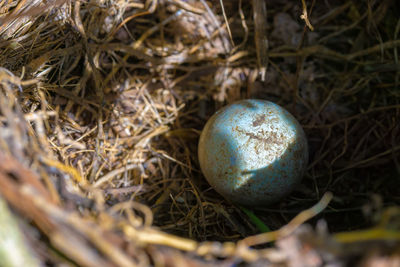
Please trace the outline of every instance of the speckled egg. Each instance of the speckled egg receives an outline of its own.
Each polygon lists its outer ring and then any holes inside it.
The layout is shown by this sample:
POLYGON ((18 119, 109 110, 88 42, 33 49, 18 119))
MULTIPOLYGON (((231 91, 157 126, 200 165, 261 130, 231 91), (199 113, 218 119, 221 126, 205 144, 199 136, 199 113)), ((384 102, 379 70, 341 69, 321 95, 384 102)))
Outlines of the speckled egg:
POLYGON ((198 153, 201 170, 209 183, 215 190, 231 202, 240 204, 261 206, 275 202, 291 192, 301 179, 305 171, 308 160, 308 147, 305 134, 300 124, 290 113, 280 106, 269 101, 248 99, 236 102, 225 107, 215 113, 206 124, 201 134, 198 149, 198 153))

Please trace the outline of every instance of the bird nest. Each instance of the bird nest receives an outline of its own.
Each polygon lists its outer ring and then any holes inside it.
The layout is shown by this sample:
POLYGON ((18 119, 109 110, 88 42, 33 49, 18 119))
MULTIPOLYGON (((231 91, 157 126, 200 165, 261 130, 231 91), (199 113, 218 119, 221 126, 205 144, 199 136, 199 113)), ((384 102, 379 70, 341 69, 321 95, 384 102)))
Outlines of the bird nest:
POLYGON ((394 266, 400 263, 400 126, 399 3, 395 1, 274 1, 94 0, 78 1, 58 0, 0 1, 0 266, 76 265, 83 266, 234 266, 320 266, 326 264, 372 266, 383 264, 394 266), (307 135, 310 151, 310 161, 303 181, 292 194, 274 205, 252 209, 228 203, 210 187, 200 172, 197 156, 197 141, 206 120, 219 108, 234 101, 247 98, 267 99, 285 107, 300 121, 307 135))

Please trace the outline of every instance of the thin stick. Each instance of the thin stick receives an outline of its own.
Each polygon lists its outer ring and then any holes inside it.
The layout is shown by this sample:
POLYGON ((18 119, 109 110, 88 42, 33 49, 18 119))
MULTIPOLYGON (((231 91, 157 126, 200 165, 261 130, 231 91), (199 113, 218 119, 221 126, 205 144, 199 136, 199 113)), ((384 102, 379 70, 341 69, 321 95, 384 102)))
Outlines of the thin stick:
POLYGON ((314 27, 311 24, 308 18, 307 7, 306 2, 305 4, 305 0, 302 0, 303 12, 303 14, 299 17, 304 20, 306 24, 311 31, 314 31, 314 27))
POLYGON ((220 3, 224 19, 227 26, 227 30, 230 38, 231 43, 233 47, 235 46, 232 35, 229 24, 226 14, 223 2, 223 0, 220 0, 220 3))

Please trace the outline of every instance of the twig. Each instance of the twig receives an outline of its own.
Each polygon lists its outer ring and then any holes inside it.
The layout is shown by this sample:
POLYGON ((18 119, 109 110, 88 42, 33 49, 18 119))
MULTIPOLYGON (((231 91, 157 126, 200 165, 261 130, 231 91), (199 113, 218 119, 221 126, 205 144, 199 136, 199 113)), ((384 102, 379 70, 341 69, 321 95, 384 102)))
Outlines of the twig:
POLYGON ((311 24, 308 18, 307 7, 306 2, 305 4, 305 0, 302 0, 303 12, 301 16, 299 17, 304 20, 306 24, 311 31, 314 31, 314 27, 311 24))

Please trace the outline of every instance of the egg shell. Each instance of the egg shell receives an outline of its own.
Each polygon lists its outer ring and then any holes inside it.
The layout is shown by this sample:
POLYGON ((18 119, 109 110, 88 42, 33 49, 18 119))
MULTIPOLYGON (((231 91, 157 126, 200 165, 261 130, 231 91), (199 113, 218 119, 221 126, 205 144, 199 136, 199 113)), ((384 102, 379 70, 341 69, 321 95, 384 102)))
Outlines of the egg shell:
POLYGON ((201 169, 206 179, 212 187, 229 201, 247 206, 252 205, 260 206, 270 204, 279 200, 291 192, 300 181, 305 171, 308 160, 308 148, 306 136, 300 124, 288 111, 276 104, 269 101, 249 99, 236 102, 225 107, 215 113, 207 122, 201 134, 198 149, 198 155, 201 169))

